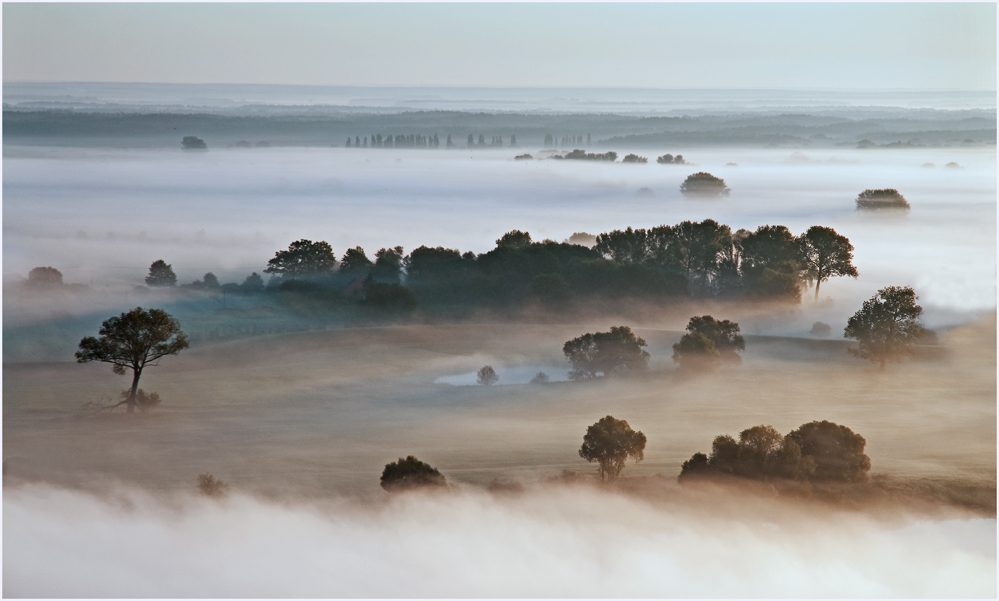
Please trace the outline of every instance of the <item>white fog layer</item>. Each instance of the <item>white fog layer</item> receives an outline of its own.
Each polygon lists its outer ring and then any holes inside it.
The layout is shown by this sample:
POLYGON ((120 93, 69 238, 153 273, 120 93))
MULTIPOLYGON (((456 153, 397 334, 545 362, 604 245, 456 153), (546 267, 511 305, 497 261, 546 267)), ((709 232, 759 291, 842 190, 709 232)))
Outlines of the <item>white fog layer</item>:
POLYGON ((126 492, 113 502, 78 493, 36 486, 5 492, 3 516, 5 552, 3 594, 7 597, 634 597, 834 597, 887 598, 994 597, 996 593, 996 520, 968 518, 929 521, 899 514, 889 522, 846 512, 812 514, 801 508, 726 507, 708 518, 703 511, 676 506, 665 507, 596 491, 566 489, 505 499, 474 492, 431 497, 411 496, 372 506, 343 501, 320 504, 268 503, 240 495, 220 503, 181 497, 165 502, 142 493, 126 492))

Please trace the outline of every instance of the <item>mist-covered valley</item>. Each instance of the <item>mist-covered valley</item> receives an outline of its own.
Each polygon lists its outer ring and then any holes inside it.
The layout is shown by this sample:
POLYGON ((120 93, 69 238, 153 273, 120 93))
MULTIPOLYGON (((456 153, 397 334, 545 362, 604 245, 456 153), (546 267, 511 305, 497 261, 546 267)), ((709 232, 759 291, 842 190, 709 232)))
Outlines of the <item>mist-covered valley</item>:
MULTIPOLYGON (((454 148, 344 148, 340 130, 329 144, 290 143, 250 118, 242 131, 211 135, 196 128, 142 135, 78 131, 61 138, 4 127, 3 325, 4 591, 5 596, 657 597, 976 597, 996 594, 996 199, 995 108, 898 103, 878 111, 925 111, 933 129, 977 109, 993 124, 989 142, 857 148, 856 138, 769 147, 761 139, 697 143, 698 129, 659 142, 662 126, 577 109, 563 122, 566 105, 521 96, 530 110, 471 114, 453 125, 454 148), (566 277, 574 296, 567 304, 505 306, 501 288, 482 288, 465 304, 447 282, 430 295, 403 269, 400 284, 415 289, 415 306, 390 314, 364 309, 356 273, 317 292, 287 287, 267 263, 296 240, 326 241, 339 261, 349 249, 403 249, 400 258, 423 246, 458 250, 480 265, 508 231, 528 232, 534 242, 709 220, 737 231, 782 224, 796 237, 818 224, 849 238, 858 275, 801 286, 792 300, 702 293, 654 296, 627 293, 583 296, 588 277, 566 277), (676 477, 693 454, 712 452, 712 439, 766 423, 782 434, 821 419, 847 426, 864 439, 871 472, 859 483, 737 479, 681 484, 676 477), (140 385, 163 399, 147 412, 108 411, 128 382, 103 362, 77 363, 73 353, 106 319, 138 307, 163 309, 179 320, 191 346, 144 371, 140 385), (842 337, 849 318, 886 285, 912 287, 932 335, 886 369, 848 354, 858 343, 842 337), (649 355, 646 371, 572 381, 563 345, 577 336, 630 325, 649 355), (737 321, 746 344, 740 360, 703 373, 686 373, 672 357, 692 316, 737 321), (643 456, 610 484, 578 452, 588 426, 610 414, 648 437, 643 456), (412 454, 440 470, 450 486, 444 491, 389 494, 379 484, 385 465, 412 454), (855 199, 864 190, 890 188, 905 194, 909 211, 859 211, 855 199), (681 184, 696 171, 722 177, 731 194, 710 198, 682 194, 681 184), (574 148, 646 157, 647 163, 558 160, 574 148), (198 495, 198 475, 211 473, 230 486, 222 499, 198 495), (178 286, 145 285, 156 260, 170 264, 178 286), (63 285, 36 286, 28 276, 39 265, 59 269, 63 285), (543 145, 543 136, 590 134, 600 142, 543 145), (471 133, 505 137, 505 146, 465 148, 471 133), (497 368, 496 385, 476 385, 475 373, 486 365, 497 368), (181 150, 182 136, 202 136, 209 151, 181 150), (263 276, 261 289, 240 288, 252 272, 263 276), (268 147, 229 147, 238 140, 273 142, 268 147), (685 157, 681 165, 655 162, 666 153, 685 157), (474 129, 496 116, 503 127, 474 129), (529 383, 536 370, 551 381, 529 383)), ((379 133, 446 134, 447 113, 429 115, 383 105, 373 113, 386 127, 347 132, 364 138, 379 133)), ((753 117, 766 136, 785 136, 786 122, 762 123, 782 108, 756 98, 753 117)), ((153 122, 132 97, 129 114, 153 122)), ((684 112, 683 102, 642 109, 684 112)), ((186 115, 181 104, 165 95, 160 103, 186 115)), ((830 118, 826 109, 812 107, 811 119, 830 118)))

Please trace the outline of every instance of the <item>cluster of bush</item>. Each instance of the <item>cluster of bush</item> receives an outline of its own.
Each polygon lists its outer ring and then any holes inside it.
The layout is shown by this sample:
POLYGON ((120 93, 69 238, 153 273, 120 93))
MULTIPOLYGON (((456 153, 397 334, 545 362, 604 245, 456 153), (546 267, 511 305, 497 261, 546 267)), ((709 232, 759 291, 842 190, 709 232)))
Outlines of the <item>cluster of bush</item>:
POLYGON ((662 164, 687 164, 682 155, 676 155, 675 157, 668 153, 657 158, 657 163, 662 164))
POLYGON ((856 205, 858 210, 882 210, 907 211, 911 208, 904 196, 895 189, 867 189, 860 193, 856 200, 856 205))
POLYGON ((603 161, 612 162, 616 161, 618 154, 612 150, 605 153, 588 153, 584 150, 578 149, 574 149, 574 150, 564 155, 554 155, 550 158, 557 159, 580 160, 603 161))

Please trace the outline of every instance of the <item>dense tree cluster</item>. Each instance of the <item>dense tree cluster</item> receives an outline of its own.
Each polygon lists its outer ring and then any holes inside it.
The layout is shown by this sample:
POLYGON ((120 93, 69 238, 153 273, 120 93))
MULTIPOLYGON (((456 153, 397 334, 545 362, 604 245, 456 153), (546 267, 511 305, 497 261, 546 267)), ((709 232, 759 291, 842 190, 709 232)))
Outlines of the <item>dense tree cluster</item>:
POLYGON ((898 210, 907 211, 911 209, 910 205, 903 195, 895 189, 866 189, 857 196, 856 203, 857 210, 898 210))
POLYGON ((741 363, 741 357, 737 354, 745 350, 745 343, 737 323, 726 320, 717 320, 709 315, 692 317, 686 327, 687 333, 673 347, 673 360, 686 370, 697 370, 712 369, 722 362, 731 363, 741 363))
POLYGON ((588 333, 568 341, 563 345, 563 353, 572 366, 569 376, 570 380, 585 380, 618 373, 640 372, 647 370, 650 354, 641 348, 648 345, 642 338, 636 336, 629 327, 625 326, 611 327, 609 332, 588 333))
POLYGON ((657 163, 662 164, 681 164, 679 165, 687 164, 682 155, 678 155, 674 156, 668 153, 657 158, 657 163))
POLYGON ((644 164, 648 162, 648 159, 634 154, 628 154, 622 159, 622 163, 633 163, 644 164))
POLYGON ((601 161, 614 162, 617 158, 617 153, 613 151, 609 151, 605 153, 588 153, 584 150, 578 149, 574 149, 574 150, 564 155, 555 155, 550 158, 557 159, 582 160, 601 161))
POLYGON ((864 454, 865 439, 848 428, 828 421, 816 421, 803 425, 784 437, 771 426, 763 425, 752 427, 741 432, 738 441, 729 435, 720 435, 713 440, 711 454, 697 453, 684 463, 679 478, 681 482, 699 477, 732 476, 766 481, 778 478, 799 480, 853 482, 864 481, 871 466, 869 457, 864 454))
MULTIPOLYGON (((546 134, 544 138, 543 145, 547 148, 553 148, 558 145, 564 147, 566 146, 579 145, 584 143, 582 135, 564 135, 560 137, 552 134, 546 134)), ((592 140, 590 134, 587 134, 585 138, 585 144, 590 145, 592 140)))

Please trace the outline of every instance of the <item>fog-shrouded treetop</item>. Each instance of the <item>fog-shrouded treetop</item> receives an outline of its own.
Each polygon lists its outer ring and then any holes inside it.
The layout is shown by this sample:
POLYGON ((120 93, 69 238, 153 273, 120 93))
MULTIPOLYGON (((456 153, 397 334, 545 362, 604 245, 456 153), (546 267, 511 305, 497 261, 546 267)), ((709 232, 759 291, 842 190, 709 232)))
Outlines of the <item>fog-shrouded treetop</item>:
POLYGON ((172 269, 171 265, 167 264, 162 260, 157 260, 152 263, 149 269, 149 274, 145 279, 146 284, 150 286, 176 286, 177 277, 172 269))
POLYGON ((305 239, 301 239, 290 244, 287 251, 277 251, 274 258, 270 259, 264 273, 271 273, 283 275, 289 277, 311 277, 327 275, 331 274, 336 266, 336 258, 330 245, 324 241, 315 242, 305 239))
POLYGON ((637 462, 643 459, 647 438, 642 432, 633 430, 627 421, 616 419, 609 415, 587 428, 579 455, 589 462, 598 462, 601 479, 615 480, 623 469, 628 458, 632 458, 637 462))
POLYGON ((729 196, 730 190, 726 185, 724 180, 706 172, 698 172, 688 176, 680 186, 680 192, 686 195, 709 196, 729 196))
POLYGON ((28 275, 28 284, 34 286, 60 286, 63 282, 63 275, 59 270, 53 267, 48 266, 46 267, 36 267, 31 270, 28 275))
POLYGON ((879 369, 883 371, 887 362, 897 363, 914 354, 913 346, 927 332, 918 319, 924 310, 915 302, 918 298, 911 287, 889 286, 878 291, 876 295, 863 303, 862 307, 849 319, 843 337, 858 340, 858 349, 848 349, 853 355, 879 365, 879 369))
POLYGON ((435 468, 411 455, 401 458, 394 462, 385 465, 380 481, 381 487, 388 492, 393 493, 422 488, 435 488, 447 486, 446 478, 435 468))
POLYGON ((907 211, 911 209, 910 205, 903 195, 895 189, 866 189, 857 196, 856 203, 857 210, 886 210, 907 211))
POLYGON ((572 365, 569 377, 574 380, 583 380, 595 378, 599 375, 607 376, 615 373, 644 371, 647 367, 650 355, 640 347, 648 346, 645 340, 635 335, 630 327, 624 326, 611 327, 609 332, 588 333, 566 342, 563 347, 563 353, 572 365))
POLYGON ((852 263, 854 247, 846 237, 839 234, 832 228, 820 226, 812 226, 797 239, 800 251, 800 256, 803 266, 803 275, 806 280, 815 282, 815 298, 817 303, 820 284, 830 277, 845 276, 857 278, 860 274, 852 263))

